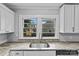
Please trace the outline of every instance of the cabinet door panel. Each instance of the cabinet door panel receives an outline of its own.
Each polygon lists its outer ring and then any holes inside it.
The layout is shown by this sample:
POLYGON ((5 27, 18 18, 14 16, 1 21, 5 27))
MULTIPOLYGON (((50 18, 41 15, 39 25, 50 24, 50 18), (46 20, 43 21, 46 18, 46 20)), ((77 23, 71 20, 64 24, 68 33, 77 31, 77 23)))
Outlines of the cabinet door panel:
POLYGON ((59 14, 60 18, 60 32, 64 32, 64 15, 65 17, 64 12, 64 7, 63 5, 60 9, 60 16, 59 14))
POLYGON ((7 33, 12 32, 14 32, 14 15, 7 11, 5 13, 5 19, 6 17, 5 22, 6 29, 5 29, 7 33))
POLYGON ((5 32, 5 14, 6 12, 4 8, 0 7, 1 12, 0 16, 1 14, 0 21, 1 19, 0 23, 1 22, 0 26, 0 30, 1 32, 5 32))
POLYGON ((11 24, 9 26, 9 30, 10 32, 14 32, 14 15, 10 13, 9 14, 10 18, 9 16, 9 22, 7 23, 11 24))
POLYGON ((75 32, 79 32, 79 5, 75 5, 75 32))
POLYGON ((11 31, 14 32, 14 18, 15 14, 11 14, 11 24, 12 22, 11 27, 11 31))
POLYGON ((56 54, 56 52, 54 51, 24 51, 24 56, 55 56, 56 54))
POLYGON ((5 28, 6 32, 10 32, 10 15, 8 11, 6 11, 5 15, 6 21, 5 19, 6 23, 5 21, 6 30, 5 28))
POLYGON ((23 56, 23 51, 10 51, 10 56, 23 56))
POLYGON ((13 15, 14 13, 6 7, 4 5, 0 4, 0 33, 7 33, 11 32, 12 28, 14 28, 14 26, 12 26, 13 22, 12 20, 14 20, 13 16, 11 16, 11 12, 13 15))
POLYGON ((73 29, 74 25, 74 5, 65 5, 65 32, 66 32, 70 33, 75 31, 73 29))

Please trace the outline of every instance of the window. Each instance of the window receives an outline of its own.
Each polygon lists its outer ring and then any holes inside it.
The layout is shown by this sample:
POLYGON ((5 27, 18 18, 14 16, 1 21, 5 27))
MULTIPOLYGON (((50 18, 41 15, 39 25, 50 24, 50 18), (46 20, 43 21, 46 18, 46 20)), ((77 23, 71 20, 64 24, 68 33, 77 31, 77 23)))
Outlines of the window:
POLYGON ((59 23, 58 16, 56 15, 21 15, 20 18, 21 20, 19 22, 19 38, 24 39, 58 39, 59 37, 59 23))
POLYGON ((37 23, 37 19, 35 18, 31 18, 33 19, 24 19, 24 23, 23 34, 24 37, 36 37, 36 31, 37 23))
POLYGON ((56 22, 55 24, 55 19, 47 18, 42 18, 42 37, 54 37, 55 35, 55 26, 56 22))

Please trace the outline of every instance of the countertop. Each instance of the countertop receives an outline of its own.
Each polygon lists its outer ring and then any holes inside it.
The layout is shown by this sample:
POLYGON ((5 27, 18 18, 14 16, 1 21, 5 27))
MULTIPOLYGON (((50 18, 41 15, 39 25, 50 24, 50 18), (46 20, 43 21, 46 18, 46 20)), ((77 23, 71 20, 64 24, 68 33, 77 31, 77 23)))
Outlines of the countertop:
POLYGON ((8 56, 10 50, 41 50, 39 49, 46 50, 52 50, 53 48, 53 50, 57 49, 55 50, 59 49, 57 50, 62 49, 71 49, 75 50, 79 49, 79 43, 78 42, 74 43, 66 42, 51 42, 53 43, 49 43, 50 47, 51 48, 29 48, 29 44, 31 43, 7 43, 0 45, 0 56, 8 56))

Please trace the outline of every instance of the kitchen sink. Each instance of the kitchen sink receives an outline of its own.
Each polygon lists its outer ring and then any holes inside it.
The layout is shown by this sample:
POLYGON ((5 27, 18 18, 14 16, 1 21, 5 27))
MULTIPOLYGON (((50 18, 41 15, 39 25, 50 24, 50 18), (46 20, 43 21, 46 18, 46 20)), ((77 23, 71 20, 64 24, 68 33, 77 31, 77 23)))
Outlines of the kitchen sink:
POLYGON ((32 48, 49 48, 49 44, 46 42, 33 42, 31 43, 30 43, 29 47, 32 48))

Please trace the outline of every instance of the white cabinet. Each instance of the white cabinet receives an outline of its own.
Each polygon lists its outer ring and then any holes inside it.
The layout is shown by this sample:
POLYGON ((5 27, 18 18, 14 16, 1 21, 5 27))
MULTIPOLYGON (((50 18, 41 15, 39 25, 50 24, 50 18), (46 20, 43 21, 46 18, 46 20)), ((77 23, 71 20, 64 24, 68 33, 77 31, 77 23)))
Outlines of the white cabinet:
POLYGON ((10 17, 11 18, 10 14, 6 9, 5 20, 5 27, 6 25, 5 30, 7 33, 10 32, 11 28, 10 27, 11 23, 10 25, 11 21, 10 17))
POLYGON ((79 33, 79 5, 75 5, 75 32, 78 33, 79 33))
POLYGON ((0 8, 0 31, 1 33, 5 33, 5 15, 4 17, 5 13, 5 9, 1 7, 0 8))
POLYGON ((9 56, 56 56, 56 51, 54 50, 12 50, 9 52, 9 56))
POLYGON ((19 39, 58 39, 58 35, 59 31, 58 32, 59 26, 59 24, 58 15, 20 15, 19 18, 19 39))
POLYGON ((24 51, 24 56, 56 56, 56 51, 24 51))
POLYGON ((12 11, 2 4, 0 4, 0 33, 7 33, 14 32, 14 12, 12 11))
POLYGON ((65 24, 64 23, 65 28, 65 32, 69 33, 74 32, 74 5, 66 5, 64 11, 65 9, 64 13, 65 11, 64 15, 64 19, 66 20, 64 20, 65 24))
POLYGON ((60 40, 63 41, 79 41, 79 5, 77 4, 78 5, 74 4, 64 4, 60 9, 60 40))
POLYGON ((60 16, 60 22, 59 20, 60 24, 60 32, 64 32, 64 7, 63 5, 60 9, 59 18, 60 16))
POLYGON ((66 33, 70 33, 74 32, 74 20, 75 22, 74 17, 75 16, 74 13, 75 9, 74 11, 75 6, 73 5, 63 5, 60 9, 60 32, 66 33))
POLYGON ((66 5, 67 4, 63 5, 60 9, 60 32, 63 33, 79 33, 79 15, 78 17, 79 13, 79 5, 73 5, 75 4, 71 5, 72 4, 68 5, 70 4, 66 5))
POLYGON ((11 13, 7 11, 6 10, 5 19, 6 17, 5 22, 6 29, 5 29, 7 33, 10 32, 14 32, 14 14, 11 13))
POLYGON ((13 56, 23 56, 23 54, 24 56, 23 51, 10 51, 10 54, 8 55, 13 56))
POLYGON ((10 13, 10 17, 11 17, 10 21, 12 22, 10 22, 11 26, 10 24, 11 32, 14 32, 14 22, 15 16, 14 18, 15 14, 13 13, 14 14, 10 13))

